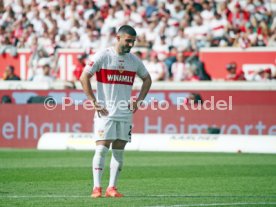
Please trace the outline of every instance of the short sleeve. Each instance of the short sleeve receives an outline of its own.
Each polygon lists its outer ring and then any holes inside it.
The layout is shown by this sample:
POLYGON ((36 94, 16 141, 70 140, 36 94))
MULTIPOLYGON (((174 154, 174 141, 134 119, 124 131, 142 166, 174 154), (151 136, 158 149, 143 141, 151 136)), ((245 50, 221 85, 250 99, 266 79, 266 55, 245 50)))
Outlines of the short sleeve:
POLYGON ((137 64, 138 68, 137 69, 137 73, 138 77, 143 78, 147 76, 149 74, 143 63, 140 59, 137 58, 137 64))
POLYGON ((85 68, 84 66, 84 71, 92 75, 94 75, 94 73, 100 70, 102 66, 103 53, 101 52, 97 53, 96 53, 91 57, 89 57, 89 60, 87 62, 85 68))

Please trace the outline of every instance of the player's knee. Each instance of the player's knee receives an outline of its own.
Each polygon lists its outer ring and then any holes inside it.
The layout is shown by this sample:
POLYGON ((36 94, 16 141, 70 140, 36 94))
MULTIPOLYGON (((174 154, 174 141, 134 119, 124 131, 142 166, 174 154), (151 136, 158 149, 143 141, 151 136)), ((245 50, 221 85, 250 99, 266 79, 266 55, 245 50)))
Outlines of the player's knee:
POLYGON ((116 161, 114 162, 117 166, 118 165, 119 168, 122 168, 123 164, 123 158, 124 150, 117 149, 113 149, 112 152, 113 159, 116 161))
POLYGON ((104 146, 109 149, 112 142, 111 140, 100 140, 96 141, 96 146, 97 144, 96 148, 99 146, 104 146))
POLYGON ((105 157, 107 153, 106 151, 99 151, 98 153, 100 157, 105 157))
POLYGON ((95 154, 96 155, 97 155, 101 157, 105 157, 108 152, 109 148, 105 147, 107 146, 102 145, 98 145, 97 147, 96 145, 95 154))
POLYGON ((120 140, 115 140, 112 144, 112 149, 114 149, 123 150, 125 147, 127 143, 126 141, 120 140))

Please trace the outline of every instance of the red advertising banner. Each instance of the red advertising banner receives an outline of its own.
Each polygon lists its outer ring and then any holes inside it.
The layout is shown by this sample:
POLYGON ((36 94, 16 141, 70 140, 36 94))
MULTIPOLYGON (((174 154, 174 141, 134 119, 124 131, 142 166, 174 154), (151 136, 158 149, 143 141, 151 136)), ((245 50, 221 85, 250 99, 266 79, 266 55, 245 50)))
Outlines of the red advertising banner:
POLYGON ((85 51, 78 49, 71 50, 73 49, 60 49, 58 53, 58 57, 59 73, 59 79, 62 80, 67 80, 71 81, 73 78, 73 72, 76 67, 78 61, 77 57, 85 51))
MULTIPOLYGON (((276 105, 276 91, 265 90, 251 91, 242 91, 232 90, 234 91, 226 90, 208 90, 204 91, 202 90, 198 91, 184 90, 186 91, 172 90, 167 91, 161 90, 151 90, 147 96, 147 100, 151 99, 155 99, 159 101, 167 100, 171 105, 176 105, 177 101, 177 97, 187 97, 191 93, 195 93, 200 95, 203 100, 210 100, 213 96, 215 100, 223 100, 228 101, 231 96, 233 100, 233 105, 260 105, 258 106, 267 105, 276 105)), ((86 97, 82 90, 72 90, 67 90, 0 90, 0 98, 4 95, 8 95, 12 98, 12 102, 18 104, 26 104, 29 98, 33 96, 49 96, 54 98, 58 104, 61 104, 64 97, 69 97, 73 99, 76 104, 86 99, 86 97)), ((134 90, 132 95, 138 95, 139 91, 134 90)))
POLYGON ((205 68, 213 79, 225 79, 227 74, 226 65, 232 62, 236 62, 238 70, 246 70, 248 65, 252 65, 252 69, 257 67, 257 69, 263 69, 261 65, 269 65, 271 70, 275 73, 276 57, 276 48, 251 48, 247 49, 233 48, 204 48, 199 54, 200 60, 204 62, 205 68))
MULTIPOLYGON (((134 116, 134 124, 133 133, 206 133, 208 127, 216 127, 220 128, 222 134, 249 134, 268 135, 276 134, 276 120, 274 115, 276 114, 276 91, 206 91, 194 92, 199 93, 204 101, 202 105, 184 105, 185 98, 193 91, 157 91, 150 92, 147 98, 149 104, 147 109, 138 111, 134 116)), ((40 136, 45 132, 93 132, 93 110, 86 111, 81 103, 85 98, 82 92, 77 90, 51 90, 49 91, 0 91, 0 97, 4 94, 12 96, 14 102, 19 104, 6 104, 0 105, 0 147, 31 148, 35 147, 40 136), (27 100, 31 95, 48 95, 54 97, 59 104, 54 108, 47 110, 43 104, 25 104, 23 100, 27 100), (73 101, 69 102, 64 101, 64 97, 71 97, 73 101)), ((133 95, 137 95, 138 91, 134 91, 133 95)))
POLYGON ((32 105, 1 105, 0 107, 1 111, 0 120, 1 133, 0 138, 0 147, 32 148, 35 148, 38 140, 43 133, 48 132, 90 132, 92 128, 92 122, 93 112, 89 113, 85 110, 75 111, 73 107, 69 107, 65 110, 61 110, 61 107, 59 106, 54 110, 46 110, 42 104, 34 104, 32 105))
MULTIPOLYGON (((2 77, 6 67, 10 65, 14 66, 16 75, 20 76, 21 80, 27 80, 29 67, 28 65, 29 59, 31 56, 31 50, 29 49, 19 49, 18 51, 18 55, 14 57, 7 53, 0 55, 0 76, 2 77)), ((61 80, 72 80, 73 71, 75 68, 78 60, 77 59, 78 55, 83 53, 84 51, 80 49, 60 49, 58 53, 58 66, 59 70, 58 76, 57 78, 61 80)))
POLYGON ((21 49, 18 53, 18 55, 14 57, 12 56, 8 53, 6 53, 2 55, 0 55, 0 79, 2 79, 2 77, 7 66, 10 65, 14 66, 15 70, 15 74, 19 76, 22 80, 26 80, 28 72, 28 63, 30 55, 30 50, 21 49))

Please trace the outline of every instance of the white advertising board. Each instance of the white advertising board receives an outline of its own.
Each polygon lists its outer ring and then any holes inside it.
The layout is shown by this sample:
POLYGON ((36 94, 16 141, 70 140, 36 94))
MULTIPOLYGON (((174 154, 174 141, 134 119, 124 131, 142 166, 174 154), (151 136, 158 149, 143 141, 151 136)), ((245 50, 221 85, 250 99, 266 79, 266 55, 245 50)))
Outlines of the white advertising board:
MULTIPOLYGON (((187 152, 227 152, 262 153, 276 153, 276 136, 242 135, 232 135, 210 134, 133 134, 131 143, 126 146, 126 150, 147 151, 164 151, 187 152)), ((44 133, 38 143, 37 148, 41 150, 64 150, 68 149, 75 150, 95 150, 95 139, 92 133, 44 133)))

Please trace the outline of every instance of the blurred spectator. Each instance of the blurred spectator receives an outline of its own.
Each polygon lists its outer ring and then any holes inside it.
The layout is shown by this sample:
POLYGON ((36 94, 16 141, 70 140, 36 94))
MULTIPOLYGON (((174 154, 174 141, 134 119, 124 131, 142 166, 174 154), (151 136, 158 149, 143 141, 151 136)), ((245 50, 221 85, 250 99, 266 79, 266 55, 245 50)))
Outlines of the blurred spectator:
POLYGON ((28 19, 30 19, 31 23, 34 27, 35 32, 40 35, 42 35, 44 31, 43 26, 43 21, 40 17, 40 13, 37 7, 34 7, 32 13, 29 13, 29 15, 28 19))
POLYGON ((264 69, 260 69, 253 74, 252 79, 254 81, 268 81, 272 80, 272 72, 270 68, 266 68, 264 69))
MULTIPOLYGON (((83 45, 81 43, 79 34, 76 32, 71 32, 73 33, 68 33, 68 37, 69 43, 67 46, 69 48, 79 48, 83 45)), ((90 46, 86 44, 88 43, 90 44, 94 41, 90 41, 88 42, 84 42, 83 46, 89 47, 90 46)))
POLYGON ((203 104, 203 100, 200 94, 196 93, 190 93, 187 98, 186 102, 188 103, 186 104, 203 104))
POLYGON ((38 74, 33 77, 33 81, 36 82, 45 82, 52 83, 54 81, 54 77, 50 75, 51 69, 49 64, 46 64, 42 66, 43 74, 38 74))
POLYGON ((211 33, 213 37, 213 38, 220 39, 218 40, 222 39, 227 31, 228 22, 227 21, 225 18, 223 18, 221 14, 217 12, 215 12, 214 16, 215 17, 211 19, 210 23, 211 33))
MULTIPOLYGON (((121 25, 124 19, 124 17, 122 18, 117 18, 116 15, 116 11, 114 7, 110 7, 109 9, 108 7, 108 16, 105 18, 103 27, 101 29, 101 33, 102 35, 106 35, 110 32, 112 28, 118 28, 119 25, 121 25)), ((117 14, 118 16, 118 13, 117 14)))
POLYGON ((174 4, 174 8, 173 6, 170 11, 171 13, 171 18, 175 19, 177 21, 181 21, 184 17, 186 14, 184 9, 184 5, 179 2, 176 1, 172 4, 174 4))
POLYGON ((237 35, 233 43, 234 48, 235 47, 239 47, 245 49, 243 48, 247 48, 251 46, 251 42, 249 38, 247 33, 242 32, 238 32, 240 33, 237 33, 237 35))
POLYGON ((65 13, 65 11, 63 10, 61 10, 57 19, 55 20, 57 20, 57 24, 59 29, 59 32, 60 34, 67 33, 69 32, 73 25, 72 26, 72 21, 69 21, 69 18, 66 18, 65 13))
POLYGON ((276 47, 276 28, 274 32, 272 35, 269 39, 268 42, 268 46, 271 47, 276 47))
MULTIPOLYGON (((128 24, 136 27, 138 35, 136 48, 142 51, 156 52, 160 61, 164 61, 168 69, 169 75, 172 76, 171 65, 176 60, 175 55, 170 54, 170 48, 174 47, 181 51, 197 52, 201 47, 238 47, 242 48, 267 46, 272 47, 276 45, 276 5, 275 1, 261 0, 217 0, 213 1, 201 0, 195 1, 181 0, 149 0, 125 1, 121 0, 115 1, 99 1, 85 0, 81 1, 71 0, 61 1, 55 0, 51 1, 41 0, 19 0, 9 1, 5 0, 0 11, 0 55, 6 53, 16 56, 18 48, 31 48, 33 52, 29 66, 33 74, 29 73, 29 78, 36 74, 39 68, 40 59, 46 58, 50 60, 50 68, 57 69, 56 48, 84 48, 86 52, 100 48, 113 45, 117 28, 122 24, 128 24), (47 55, 41 53, 38 51, 44 51, 47 55)), ((193 72, 202 80, 209 79, 203 74, 204 64, 198 61, 191 67, 193 72)))
POLYGON ((200 14, 203 20, 204 24, 208 24, 212 21, 214 17, 214 13, 212 9, 209 1, 203 1, 202 5, 203 9, 200 14))
POLYGON ((184 29, 183 28, 179 28, 178 31, 177 35, 173 38, 172 43, 172 45, 178 49, 180 51, 185 51, 189 50, 190 46, 190 43, 187 37, 185 37, 184 29))
POLYGON ((239 2, 237 2, 231 12, 231 9, 227 15, 228 22, 234 27, 236 28, 243 29, 244 25, 248 22, 250 18, 250 14, 245 10, 242 8, 239 2))
POLYGON ((225 79, 225 80, 230 81, 240 81, 245 80, 243 71, 237 71, 237 64, 234 62, 232 62, 226 65, 227 74, 228 73, 225 79))
POLYGON ((83 71, 83 67, 84 68, 86 64, 85 60, 86 62, 86 54, 81 54, 79 55, 78 56, 78 62, 73 72, 73 81, 78 81, 83 71))
POLYGON ((202 47, 207 47, 210 45, 211 35, 211 31, 209 25, 207 25, 203 24, 203 20, 201 16, 195 14, 193 17, 193 21, 191 26, 186 28, 184 31, 185 35, 190 38, 192 45, 193 50, 197 50, 202 47))
MULTIPOLYGON (((13 36, 12 38, 12 33, 7 33, 2 36, 1 35, 0 44, 0 55, 4 55, 2 54, 8 53, 12 56, 14 57, 17 56, 17 50, 15 46, 14 46, 12 42, 13 36)), ((0 30, 5 30, 3 26, 2 25, 2 29, 0 30)))
POLYGON ((150 58, 148 58, 150 54, 148 53, 143 53, 140 51, 136 51, 135 54, 138 58, 139 56, 140 61, 141 59, 145 66, 146 65, 147 65, 149 61, 147 60, 150 58))
POLYGON ((146 41, 148 41, 150 45, 153 45, 155 41, 159 36, 158 32, 156 28, 157 26, 157 22, 155 21, 151 21, 153 22, 149 22, 148 27, 146 29, 145 33, 146 41))
POLYGON ((153 49, 157 54, 158 58, 160 61, 164 61, 166 58, 169 52, 169 47, 167 43, 166 42, 166 36, 162 35, 159 39, 158 37, 154 44, 153 49))
POLYGON ((12 65, 8 65, 6 68, 6 69, 3 75, 3 80, 9 81, 10 80, 20 80, 20 77, 16 75, 14 71, 15 69, 12 65))
MULTIPOLYGON (((93 31, 89 30, 88 30, 86 34, 87 35, 83 35, 83 38, 81 42, 82 46, 85 50, 86 51, 91 51, 89 50, 95 51, 96 49, 101 47, 100 39, 100 35, 98 31, 96 30, 93 31)), ((76 48, 78 47, 80 46, 76 46, 76 48)))
POLYGON ((167 57, 164 62, 167 67, 169 76, 170 80, 171 79, 173 75, 172 72, 172 64, 176 62, 176 57, 178 52, 176 48, 177 47, 171 46, 169 48, 169 52, 167 56, 167 57))
POLYGON ((175 15, 171 14, 170 10, 166 7, 168 7, 167 5, 171 2, 169 1, 167 2, 159 2, 158 7, 158 12, 160 16, 164 16, 164 17, 168 18, 170 17, 170 13, 172 17, 175 15))
POLYGON ((68 44, 70 44, 69 40, 67 40, 67 36, 64 34, 60 34, 62 35, 57 36, 57 48, 65 48, 69 47, 68 44))
POLYGON ((140 34, 142 35, 138 36, 135 44, 135 48, 136 47, 140 48, 138 47, 145 48, 149 48, 150 46, 149 42, 146 40, 146 35, 144 34, 140 34))
POLYGON ((153 81, 158 81, 165 80, 167 77, 167 71, 166 66, 163 62, 159 61, 158 57, 156 53, 152 53, 150 57, 150 61, 145 65, 147 69, 150 74, 153 81))
MULTIPOLYGON (((97 1, 85 0, 79 2, 75 0, 65 1, 51 1, 41 0, 37 1, 23 0, 10 2, 5 1, 4 6, 5 8, 1 11, 0 26, 1 39, 0 52, 9 52, 13 55, 17 55, 14 47, 22 48, 31 46, 32 39, 35 35, 39 39, 46 34, 51 33, 51 41, 56 40, 59 47, 67 47, 70 45, 74 48, 82 48, 83 45, 76 44, 76 40, 82 42, 84 36, 90 31, 94 34, 90 36, 89 41, 97 41, 97 47, 103 43, 106 45, 111 45, 112 39, 106 37, 111 36, 112 28, 116 28, 123 23, 137 26, 138 35, 145 35, 146 45, 159 45, 158 39, 165 34, 165 43, 167 48, 172 45, 176 46, 177 43, 172 43, 173 39, 183 39, 185 43, 181 47, 185 48, 186 44, 190 42, 192 46, 192 50, 197 50, 202 47, 215 46, 221 46, 232 45, 244 47, 251 46, 263 46, 267 44, 276 27, 276 19, 275 15, 276 7, 274 2, 264 1, 245 0, 241 1, 223 1, 219 0, 213 1, 207 1, 203 0, 197 1, 175 1, 171 0, 165 1, 160 0, 116 1, 97 1), (181 30, 184 30, 185 40, 182 35, 181 30), (252 29, 250 33, 246 31, 249 27, 252 29), (72 37, 72 33, 74 38, 65 39, 65 37, 72 37), (236 34, 239 40, 234 41, 236 34), (247 43, 246 36, 250 39, 247 43), (65 40, 68 45, 63 45, 65 40), (60 44, 58 40, 62 41, 60 44)), ((40 43, 44 45, 42 40, 40 43)))
POLYGON ((151 17, 153 13, 158 11, 157 4, 156 0, 149 0, 148 5, 146 8, 146 9, 145 13, 147 18, 151 17))
POLYGON ((1 104, 8 104, 12 103, 12 101, 11 97, 7 95, 3 95, 1 98, 1 104))
POLYGON ((188 105, 199 105, 203 104, 203 100, 200 94, 196 93, 188 93, 186 97, 184 97, 183 102, 183 104, 188 105))
POLYGON ((187 80, 190 81, 200 81, 200 77, 198 76, 196 72, 197 72, 196 69, 196 68, 191 67, 187 69, 187 80))
POLYGON ((192 69, 191 73, 195 79, 204 80, 211 80, 211 77, 205 69, 205 65, 204 64, 199 58, 196 52, 193 52, 186 60, 187 64, 188 62, 189 68, 191 71, 192 69))
MULTIPOLYGON (((27 76, 30 81, 34 76, 43 74, 42 66, 46 64, 50 65, 51 68, 56 69, 57 61, 57 57, 55 53, 55 49, 59 47, 52 44, 52 40, 47 37, 46 37, 45 41, 43 46, 39 44, 39 39, 36 37, 34 37, 31 49, 32 51, 30 59, 29 57, 28 68, 29 66, 28 74, 27 76), (48 42, 48 43, 45 42, 49 41, 48 42)), ((44 39, 41 37, 40 42, 44 39)))
POLYGON ((172 80, 175 81, 181 81, 188 80, 189 77, 187 64, 185 62, 185 58, 183 52, 178 52, 176 58, 177 61, 176 62, 172 64, 172 80))
POLYGON ((28 47, 32 47, 34 42, 37 41, 37 36, 35 32, 33 24, 29 24, 24 31, 24 32, 26 36, 26 46, 28 47))

